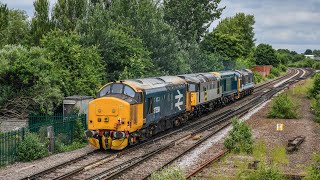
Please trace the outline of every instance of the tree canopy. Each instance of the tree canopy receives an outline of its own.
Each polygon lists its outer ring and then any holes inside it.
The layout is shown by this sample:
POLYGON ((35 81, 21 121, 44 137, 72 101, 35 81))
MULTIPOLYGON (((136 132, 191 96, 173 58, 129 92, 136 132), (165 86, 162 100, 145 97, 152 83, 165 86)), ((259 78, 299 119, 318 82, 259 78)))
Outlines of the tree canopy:
POLYGON ((174 27, 177 32, 179 39, 183 41, 190 42, 193 40, 199 42, 204 35, 210 25, 214 20, 219 19, 222 12, 224 8, 219 8, 218 6, 221 0, 163 0, 164 8, 164 18, 170 25, 174 27))
POLYGON ((312 55, 313 53, 311 49, 306 49, 305 53, 303 54, 308 55, 312 55))
MULTIPOLYGON (((220 0, 166 0, 162 1, 146 0, 137 0, 133 1, 125 0, 58 0, 52 5, 49 0, 34 0, 34 17, 28 17, 25 11, 8 8, 5 4, 0 3, 0 116, 21 117, 33 111, 50 113, 60 111, 61 104, 64 96, 77 95, 95 95, 100 86, 111 81, 116 80, 191 73, 217 71, 225 69, 244 68, 250 68, 255 64, 276 64, 300 61, 304 56, 293 51, 285 50, 275 51, 270 45, 262 44, 255 48, 254 16, 243 13, 238 13, 232 17, 222 19, 217 26, 209 33, 209 27, 212 22, 219 19, 225 7, 220 7, 220 0)), ((315 49, 314 54, 318 53, 315 49)))
POLYGON ((272 47, 271 45, 267 44, 259 44, 256 49, 255 57, 256 59, 256 64, 259 65, 271 65, 276 66, 280 63, 276 56, 276 52, 272 47))

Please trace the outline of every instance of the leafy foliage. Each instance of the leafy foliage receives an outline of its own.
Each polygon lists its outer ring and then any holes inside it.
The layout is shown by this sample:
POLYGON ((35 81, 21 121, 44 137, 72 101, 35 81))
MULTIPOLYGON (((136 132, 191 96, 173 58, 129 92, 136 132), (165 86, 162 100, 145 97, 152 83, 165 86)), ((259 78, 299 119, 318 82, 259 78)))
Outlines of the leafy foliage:
POLYGON ((272 105, 268 115, 269 118, 279 118, 288 119, 297 118, 297 114, 298 115, 296 111, 297 107, 294 104, 291 98, 286 94, 280 94, 279 96, 275 97, 272 101, 272 105))
POLYGON ((72 31, 74 30, 78 20, 81 20, 84 16, 86 12, 87 6, 88 5, 86 0, 58 0, 54 6, 53 8, 52 19, 54 26, 64 31, 72 31))
POLYGON ((265 44, 259 44, 256 49, 256 55, 255 53, 256 60, 256 64, 259 65, 271 65, 276 66, 280 63, 276 56, 276 52, 275 51, 272 47, 271 45, 265 44))
POLYGON ((320 167, 319 169, 320 161, 320 156, 319 154, 315 154, 313 158, 313 162, 310 165, 307 170, 307 176, 303 179, 306 180, 311 180, 320 179, 320 167))
POLYGON ((54 64, 45 58, 46 50, 37 47, 33 47, 29 49, 24 48, 21 46, 5 46, 0 52, 0 64, 4 65, 0 71, 0 83, 2 87, 0 91, 0 114, 5 116, 26 117, 29 111, 51 112, 57 104, 59 104, 62 98, 62 94, 57 84, 59 74, 55 69, 54 64))
POLYGON ((80 38, 77 34, 73 33, 68 33, 57 30, 49 33, 41 40, 41 44, 46 50, 47 57, 54 65, 56 70, 59 74, 59 81, 58 83, 64 96, 68 96, 76 94, 79 95, 95 95, 96 89, 101 85, 102 77, 103 76, 101 59, 98 52, 96 48, 92 46, 84 47, 80 44, 80 38))
POLYGON ((36 134, 28 133, 24 140, 18 147, 18 152, 17 152, 19 160, 22 161, 30 161, 45 157, 46 156, 48 155, 47 147, 42 143, 40 143, 40 139, 39 138, 36 134))
POLYGON ((257 84, 263 81, 264 80, 262 75, 259 73, 254 72, 254 83, 257 84))
MULTIPOLYGON (((214 31, 216 33, 222 34, 226 36, 237 40, 237 46, 241 47, 241 51, 236 51, 237 56, 235 57, 241 57, 241 56, 245 57, 249 55, 254 47, 255 46, 254 42, 255 42, 254 36, 255 34, 253 30, 254 30, 254 28, 255 20, 253 15, 247 15, 243 13, 237 13, 235 16, 226 18, 220 21, 214 31)), ((231 42, 229 41, 225 41, 224 43, 231 42)))
POLYGON ((29 36, 30 26, 28 20, 28 18, 25 12, 20 10, 11 10, 5 9, 0 7, 0 13, 2 17, 0 18, 4 18, 1 20, 7 22, 1 22, 3 23, 0 28, 0 47, 2 47, 7 44, 21 44, 26 45, 28 42, 30 37, 29 36))
POLYGON ((153 172, 150 178, 152 180, 169 180, 173 179, 178 180, 184 180, 186 179, 185 175, 183 171, 174 167, 169 167, 164 169, 159 172, 153 172))
POLYGON ((309 92, 309 97, 315 98, 316 97, 320 94, 320 74, 315 74, 313 78, 314 80, 313 86, 312 87, 309 92))
POLYGON ((228 149, 236 153, 244 152, 247 153, 252 153, 253 146, 253 142, 251 130, 245 123, 246 122, 241 122, 239 119, 235 118, 232 121, 232 129, 229 133, 224 143, 224 146, 228 149))
POLYGON ((49 9, 50 3, 49 5, 49 0, 35 0, 34 2, 34 6, 35 10, 34 15, 32 19, 31 26, 31 31, 32 41, 34 45, 39 45, 40 41, 40 40, 44 34, 45 35, 48 31, 49 32, 52 27, 52 26, 49 15, 49 9))
POLYGON ((305 53, 303 54, 308 55, 312 55, 312 53, 313 53, 311 49, 306 49, 305 53))
POLYGON ((200 0, 202 1, 196 0, 164 0, 163 3, 164 15, 164 19, 173 27, 174 27, 181 41, 191 42, 195 39, 198 43, 201 38, 207 30, 210 25, 214 20, 219 19, 222 12, 224 8, 217 8, 221 0, 200 0))
POLYGON ((250 180, 283 180, 285 179, 281 174, 279 170, 275 167, 271 166, 271 167, 265 165, 261 165, 260 163, 258 170, 247 172, 243 172, 238 175, 238 179, 243 180, 241 179, 250 180))
POLYGON ((204 51, 200 48, 198 44, 194 43, 189 47, 188 60, 189 58, 189 63, 192 72, 208 72, 222 70, 222 65, 223 67, 222 61, 223 59, 216 53, 212 53, 205 51, 204 51))
POLYGON ((237 37, 238 36, 227 35, 229 34, 224 34, 214 31, 205 36, 204 39, 201 43, 201 49, 212 53, 216 53, 228 58, 234 60, 239 57, 243 54, 244 48, 237 37))

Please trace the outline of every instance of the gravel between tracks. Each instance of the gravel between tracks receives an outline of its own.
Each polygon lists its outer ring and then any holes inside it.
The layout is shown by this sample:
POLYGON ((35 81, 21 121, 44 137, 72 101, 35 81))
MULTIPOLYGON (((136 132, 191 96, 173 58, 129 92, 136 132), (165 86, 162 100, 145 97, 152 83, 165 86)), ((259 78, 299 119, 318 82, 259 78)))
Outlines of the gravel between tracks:
MULTIPOLYGON (((313 121, 314 117, 310 110, 310 101, 302 95, 295 95, 294 99, 299 105, 298 113, 300 118, 296 119, 271 119, 267 118, 267 114, 271 106, 271 103, 269 103, 251 117, 246 123, 251 127, 255 141, 263 140, 266 144, 268 155, 272 149, 280 144, 286 146, 287 141, 292 138, 299 135, 306 136, 305 140, 299 148, 299 150, 291 154, 288 154, 289 164, 280 166, 280 170, 285 173, 296 174, 305 174, 305 169, 310 163, 314 152, 320 152, 320 125, 313 121), (284 123, 284 130, 281 132, 276 132, 276 123, 284 123)), ((251 162, 255 159, 251 156, 237 155, 231 154, 218 163, 214 163, 197 175, 197 179, 234 179, 238 171, 237 164, 238 161, 247 162, 251 162)), ((200 156, 198 163, 192 168, 185 169, 186 174, 190 173, 206 160, 223 150, 222 140, 221 143, 216 144, 210 148, 200 156)), ((305 82, 299 82, 299 84, 303 84, 305 82)))
POLYGON ((52 167, 62 163, 67 162, 73 159, 81 156, 85 154, 93 151, 93 148, 88 145, 88 146, 85 147, 71 152, 61 153, 52 155, 39 160, 36 160, 32 162, 19 162, 9 165, 6 167, 0 169, 0 179, 8 179, 12 180, 19 179, 23 178, 52 167))

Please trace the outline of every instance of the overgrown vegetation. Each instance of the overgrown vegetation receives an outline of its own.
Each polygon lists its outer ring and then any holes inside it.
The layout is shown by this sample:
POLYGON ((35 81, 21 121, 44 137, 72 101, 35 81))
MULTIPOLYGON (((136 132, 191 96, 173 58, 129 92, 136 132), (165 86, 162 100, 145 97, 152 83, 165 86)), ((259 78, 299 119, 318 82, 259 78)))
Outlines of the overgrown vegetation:
POLYGON ((280 145, 276 145, 271 151, 267 149, 267 148, 266 144, 264 140, 260 140, 256 142, 255 141, 253 148, 252 156, 253 156, 255 160, 258 160, 259 162, 257 166, 257 170, 248 170, 248 163, 249 162, 245 161, 242 162, 243 166, 237 166, 240 167, 240 168, 237 174, 237 179, 241 179, 260 180, 260 179, 267 180, 272 179, 280 180, 285 179, 281 174, 280 170, 279 169, 279 165, 287 165, 289 161, 284 147, 280 145))
POLYGON ((294 104, 292 99, 288 94, 284 93, 282 93, 273 99, 272 102, 271 108, 268 114, 268 117, 271 118, 275 118, 290 119, 297 118, 298 115, 296 109, 297 111, 297 106, 294 104))
POLYGON ((232 129, 229 133, 224 143, 224 146, 231 151, 237 153, 243 152, 246 153, 252 153, 253 143, 252 134, 251 130, 248 125, 245 124, 245 122, 241 122, 238 118, 233 118, 232 123, 232 129))
POLYGON ((264 81, 264 80, 263 76, 259 73, 254 72, 254 83, 257 84, 264 81))
POLYGON ((246 180, 283 180, 285 179, 281 174, 277 167, 272 166, 268 166, 261 164, 260 163, 257 170, 248 172, 249 171, 243 171, 240 173, 238 175, 237 179, 246 180))
POLYGON ((176 167, 168 167, 160 171, 153 172, 150 178, 152 180, 173 180, 171 179, 178 180, 185 180, 186 178, 184 172, 176 167))
POLYGON ((313 158, 313 162, 310 165, 307 170, 307 176, 303 179, 306 180, 311 180, 320 179, 320 154, 315 154, 313 158))
POLYGON ((75 150, 83 147, 87 145, 87 139, 84 135, 84 131, 85 131, 84 127, 80 120, 79 119, 75 121, 75 126, 73 132, 71 132, 73 137, 72 142, 69 136, 68 138, 64 133, 58 135, 55 140, 55 152, 66 152, 75 150))
POLYGON ((308 58, 295 62, 291 62, 293 63, 289 64, 290 67, 299 67, 310 68, 319 69, 320 67, 320 62, 318 62, 312 59, 308 58))
POLYGON ((33 133, 28 133, 25 138, 23 142, 18 146, 18 152, 17 152, 19 160, 22 161, 28 161, 35 160, 41 158, 42 158, 48 155, 48 151, 47 147, 45 143, 41 143, 38 135, 33 133))
MULTIPOLYGON (((255 47, 254 16, 243 13, 237 13, 232 17, 221 19, 213 31, 208 32, 208 28, 212 22, 219 19, 224 9, 219 6, 221 0, 208 0, 200 2, 196 0, 166 0, 161 3, 151 0, 126 1, 116 0, 110 1, 82 0, 57 0, 55 4, 50 4, 50 0, 34 0, 34 14, 31 18, 23 11, 8 8, 6 4, 0 3, 0 87, 0 116, 24 118, 31 112, 53 113, 61 111, 61 104, 64 96, 75 95, 94 95, 101 85, 114 80, 137 78, 165 75, 173 75, 187 73, 218 71, 239 68, 251 68, 256 64, 279 66, 304 59, 304 56, 285 49, 274 50, 271 45, 263 44, 255 47)), ((257 76, 256 82, 262 81, 257 76)))
POLYGON ((320 74, 315 74, 313 78, 313 84, 311 88, 309 90, 308 94, 311 99, 311 106, 312 110, 314 113, 316 117, 315 116, 315 121, 319 123, 320 123, 320 74))

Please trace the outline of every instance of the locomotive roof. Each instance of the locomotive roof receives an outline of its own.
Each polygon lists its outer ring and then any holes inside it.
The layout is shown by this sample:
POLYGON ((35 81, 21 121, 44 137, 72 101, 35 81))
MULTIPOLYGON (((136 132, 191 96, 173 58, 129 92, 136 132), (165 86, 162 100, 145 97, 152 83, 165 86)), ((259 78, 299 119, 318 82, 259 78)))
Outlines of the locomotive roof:
POLYGON ((242 69, 240 70, 236 70, 236 71, 245 76, 252 74, 252 71, 248 69, 242 69))
POLYGON ((215 74, 207 73, 193 73, 195 74, 191 74, 177 75, 180 77, 184 79, 188 82, 197 83, 201 83, 206 82, 215 81, 220 78, 214 75, 215 74))
POLYGON ((186 84, 186 81, 176 76, 160 76, 162 77, 157 77, 138 79, 124 80, 125 83, 132 86, 133 87, 140 90, 145 90, 159 88, 166 88, 167 86, 174 85, 181 85, 186 84))
POLYGON ((221 76, 234 75, 238 76, 239 78, 241 76, 239 72, 235 71, 220 71, 219 74, 220 72, 221 76))

